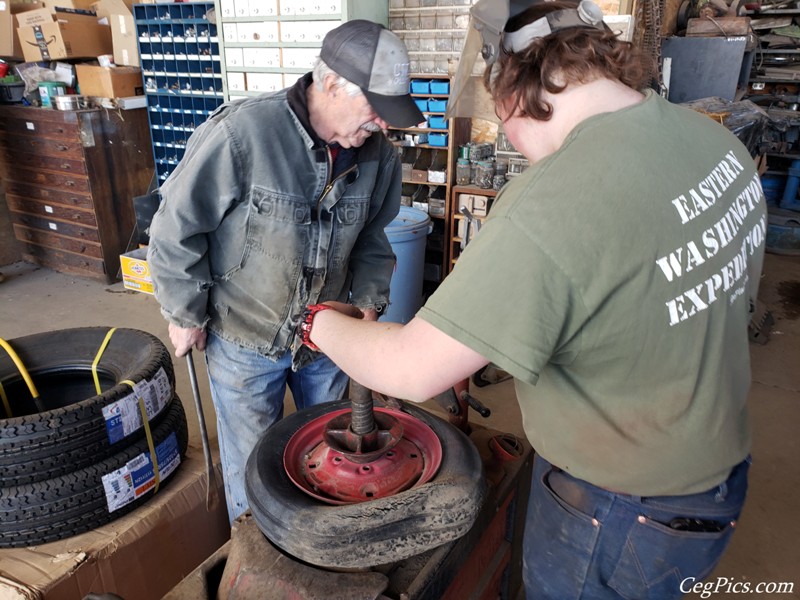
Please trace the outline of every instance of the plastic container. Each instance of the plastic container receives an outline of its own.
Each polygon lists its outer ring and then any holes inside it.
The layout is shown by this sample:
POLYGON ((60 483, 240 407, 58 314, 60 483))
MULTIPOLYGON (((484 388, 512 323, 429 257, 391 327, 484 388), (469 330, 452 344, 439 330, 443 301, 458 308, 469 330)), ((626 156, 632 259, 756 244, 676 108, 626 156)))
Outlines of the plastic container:
POLYGON ((429 216, 424 211, 401 205, 398 216, 384 229, 397 260, 390 284, 390 303, 386 311, 381 315, 380 320, 405 324, 411 320, 422 305, 422 295, 425 249, 431 221, 429 216))
POLYGON ((20 81, 21 82, 0 83, 0 103, 6 104, 21 103, 24 95, 25 86, 24 82, 20 81))
POLYGON ((429 127, 432 129, 447 129, 447 122, 443 116, 437 115, 430 115, 429 120, 429 127))
POLYGON ((66 84, 59 82, 42 81, 38 85, 38 89, 42 108, 53 108, 53 98, 60 95, 64 95, 67 93, 66 84))
POLYGON ((766 173, 761 176, 762 187, 768 205, 777 206, 781 201, 787 181, 787 175, 766 173))
POLYGON ((448 143, 448 133, 430 133, 428 136, 428 141, 429 145, 433 146, 442 147, 447 147, 448 143))
POLYGON ((459 158, 457 162, 456 169, 456 185, 470 185, 470 161, 466 158, 459 158))
POLYGON ((432 112, 445 112, 447 105, 447 100, 431 98, 427 100, 428 110, 432 112))
POLYGON ((791 210, 800 211, 800 199, 798 199, 798 189, 800 186, 800 160, 793 160, 788 171, 788 175, 779 208, 791 210))
POLYGON ((410 82, 410 90, 412 94, 430 94, 430 80, 416 79, 412 79, 410 82))
POLYGON ((492 162, 488 161, 478 161, 475 179, 475 185, 483 189, 488 189, 492 188, 494 173, 494 167, 492 162))

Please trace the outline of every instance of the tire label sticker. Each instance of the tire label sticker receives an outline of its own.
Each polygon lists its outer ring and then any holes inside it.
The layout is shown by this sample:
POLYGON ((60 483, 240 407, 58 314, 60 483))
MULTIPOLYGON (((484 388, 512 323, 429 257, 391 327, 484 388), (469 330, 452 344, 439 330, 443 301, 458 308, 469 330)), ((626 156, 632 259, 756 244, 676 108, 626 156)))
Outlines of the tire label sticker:
POLYGON ((136 383, 132 392, 118 401, 110 404, 103 408, 102 412, 106 423, 106 429, 110 444, 115 443, 141 428, 143 424, 138 403, 139 397, 143 399, 149 422, 160 412, 172 396, 172 391, 168 377, 162 366, 150 381, 144 380, 136 383))
MULTIPOLYGON (((129 461, 126 465, 101 477, 107 501, 108 511, 112 512, 134 501, 155 487, 155 479, 153 467, 149 452, 143 452, 129 461)), ((176 435, 174 431, 155 448, 158 464, 160 481, 166 479, 177 467, 181 462, 176 435)))

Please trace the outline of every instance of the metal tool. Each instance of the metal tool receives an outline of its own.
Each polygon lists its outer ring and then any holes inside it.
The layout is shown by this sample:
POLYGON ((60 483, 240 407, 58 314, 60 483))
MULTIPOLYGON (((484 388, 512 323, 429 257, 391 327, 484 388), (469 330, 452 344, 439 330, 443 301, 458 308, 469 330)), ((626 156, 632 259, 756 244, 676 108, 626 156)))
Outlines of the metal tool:
POLYGON ((186 360, 188 368, 190 381, 194 398, 206 467, 207 498, 206 503, 208 512, 215 510, 219 503, 218 488, 216 482, 215 471, 210 448, 202 404, 199 392, 191 348, 186 355, 186 360))
POLYGON ((470 240, 470 237, 474 237, 479 232, 481 225, 481 221, 477 218, 465 207, 461 207, 460 212, 464 215, 466 220, 464 235, 459 248, 463 251, 470 240))

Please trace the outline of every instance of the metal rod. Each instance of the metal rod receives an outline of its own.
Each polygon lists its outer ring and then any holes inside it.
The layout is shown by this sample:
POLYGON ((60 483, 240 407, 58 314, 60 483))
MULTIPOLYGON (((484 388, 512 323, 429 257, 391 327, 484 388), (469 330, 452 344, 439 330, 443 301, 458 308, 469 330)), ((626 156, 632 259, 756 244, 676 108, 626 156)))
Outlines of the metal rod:
POLYGON ((350 384, 350 397, 352 408, 351 424, 350 428, 356 435, 364 435, 370 433, 375 427, 372 397, 372 391, 351 379, 350 384))
POLYGON ((191 348, 186 355, 186 359, 188 368, 190 381, 194 398, 203 450, 205 459, 207 486, 207 510, 210 512, 216 509, 219 503, 218 488, 216 484, 215 471, 210 448, 204 414, 198 386, 191 348))

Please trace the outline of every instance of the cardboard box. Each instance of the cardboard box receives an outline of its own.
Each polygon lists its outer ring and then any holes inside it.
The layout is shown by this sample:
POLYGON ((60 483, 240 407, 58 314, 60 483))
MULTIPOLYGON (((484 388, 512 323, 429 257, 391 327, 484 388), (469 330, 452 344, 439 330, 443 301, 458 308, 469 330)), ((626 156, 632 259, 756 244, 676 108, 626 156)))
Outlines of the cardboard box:
POLYGON ((51 11, 44 7, 39 9, 26 11, 16 14, 17 27, 29 27, 49 23, 53 21, 53 17, 51 11))
POLYGON ((139 248, 124 254, 120 255, 120 259, 123 284, 125 288, 149 294, 153 294, 153 284, 152 279, 146 259, 146 248, 139 248))
MULTIPOLYGON (((190 447, 185 459, 160 491, 146 503, 132 512, 104 526, 80 535, 30 548, 0 549, 0 597, 4 600, 77 600, 91 593, 114 593, 126 599, 153 600, 161 598, 229 539, 230 529, 224 501, 211 513, 206 508, 206 481, 203 454, 200 449, 190 447)), ((216 475, 220 497, 225 498, 221 487, 222 477, 218 470, 216 475)))
POLYGON ((69 58, 90 58, 112 53, 111 30, 107 25, 98 24, 96 16, 56 11, 51 22, 24 27, 19 27, 17 31, 25 60, 29 62, 48 61, 69 58))
POLYGON ((116 67, 104 67, 86 64, 75 64, 78 83, 81 95, 105 98, 117 98, 144 95, 144 90, 141 69, 137 67, 120 66, 116 67))
POLYGON ((44 6, 42 2, 35 2, 22 4, 16 3, 12 4, 10 0, 0 0, 0 56, 11 58, 23 58, 22 49, 19 42, 19 38, 16 31, 17 27, 15 16, 20 13, 41 8, 44 6))
POLYGON ((92 4, 97 0, 43 0, 44 4, 49 8, 51 12, 55 12, 57 8, 61 8, 75 10, 85 10, 87 11, 92 10, 92 4))
POLYGON ((100 0, 93 3, 92 7, 100 17, 106 21, 111 28, 114 62, 117 66, 140 66, 140 61, 136 31, 132 10, 132 4, 126 0, 100 0))

